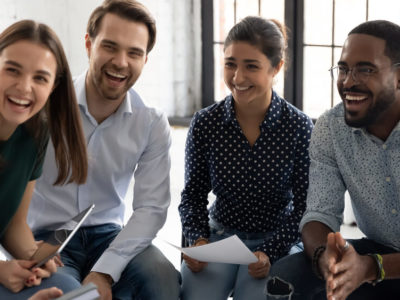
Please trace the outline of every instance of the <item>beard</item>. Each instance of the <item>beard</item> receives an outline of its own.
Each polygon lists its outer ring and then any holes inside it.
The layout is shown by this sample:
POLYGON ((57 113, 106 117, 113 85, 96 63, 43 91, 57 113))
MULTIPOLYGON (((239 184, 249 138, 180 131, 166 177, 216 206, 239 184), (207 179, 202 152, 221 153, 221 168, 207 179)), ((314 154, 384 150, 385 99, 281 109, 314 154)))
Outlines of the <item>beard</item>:
POLYGON ((111 100, 111 101, 115 100, 119 100, 124 97, 125 97, 125 95, 129 89, 133 84, 131 84, 127 81, 123 86, 117 89, 113 89, 108 87, 104 82, 106 74, 100 73, 97 77, 96 75, 92 77, 93 83, 93 84, 104 99, 111 100))
POLYGON ((345 121, 348 126, 358 128, 367 127, 376 123, 384 112, 387 111, 396 99, 395 94, 395 89, 391 87, 384 87, 384 89, 376 96, 375 103, 369 107, 364 115, 357 118, 358 112, 347 111, 343 100, 344 111, 344 115, 345 121))

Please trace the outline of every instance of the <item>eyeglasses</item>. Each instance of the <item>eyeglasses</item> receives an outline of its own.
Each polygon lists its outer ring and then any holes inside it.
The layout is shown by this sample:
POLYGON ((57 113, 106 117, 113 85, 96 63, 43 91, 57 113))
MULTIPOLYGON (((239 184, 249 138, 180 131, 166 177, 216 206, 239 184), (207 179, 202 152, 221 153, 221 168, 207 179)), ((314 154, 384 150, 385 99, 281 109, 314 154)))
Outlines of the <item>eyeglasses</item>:
MULTIPOLYGON (((369 66, 356 66, 352 68, 348 68, 344 66, 338 65, 340 66, 336 66, 329 69, 332 79, 341 82, 345 81, 349 73, 350 73, 354 82, 361 84, 363 84, 367 82, 370 76, 377 73, 384 68, 379 69, 369 66)), ((400 63, 396 63, 388 67, 399 67, 400 63)))

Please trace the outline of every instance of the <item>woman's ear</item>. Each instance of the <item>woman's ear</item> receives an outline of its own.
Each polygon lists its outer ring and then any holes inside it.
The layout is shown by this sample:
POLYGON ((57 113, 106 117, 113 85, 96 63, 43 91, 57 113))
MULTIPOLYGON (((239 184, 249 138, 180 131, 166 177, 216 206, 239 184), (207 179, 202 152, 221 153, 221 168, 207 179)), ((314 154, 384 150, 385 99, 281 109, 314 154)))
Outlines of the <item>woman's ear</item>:
POLYGON ((274 67, 274 72, 273 76, 276 76, 274 75, 278 74, 284 63, 284 61, 282 58, 276 67, 274 67))
POLYGON ((51 95, 55 88, 56 88, 60 81, 60 75, 58 75, 58 77, 57 75, 53 84, 53 87, 52 87, 50 95, 51 95))

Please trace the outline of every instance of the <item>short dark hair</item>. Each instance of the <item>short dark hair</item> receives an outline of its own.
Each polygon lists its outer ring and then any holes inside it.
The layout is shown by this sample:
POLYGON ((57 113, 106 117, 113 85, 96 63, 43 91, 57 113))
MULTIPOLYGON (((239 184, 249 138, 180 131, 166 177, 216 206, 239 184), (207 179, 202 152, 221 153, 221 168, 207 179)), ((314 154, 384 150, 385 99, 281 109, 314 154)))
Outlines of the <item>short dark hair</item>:
POLYGON ((373 21, 368 21, 361 24, 354 28, 348 35, 355 34, 365 34, 373 36, 386 41, 384 54, 391 59, 392 63, 396 63, 400 62, 400 26, 396 24, 389 21, 383 20, 375 20, 373 21))
POLYGON ((137 1, 133 0, 105 0, 102 4, 93 11, 89 19, 87 26, 87 32, 90 38, 94 39, 97 35, 103 18, 107 13, 111 13, 115 14, 120 17, 131 21, 143 23, 146 25, 149 34, 149 38, 146 50, 148 54, 154 46, 156 38, 156 24, 154 19, 150 13, 145 6, 137 1))
POLYGON ((270 60, 273 67, 276 67, 282 59, 286 60, 287 36, 285 26, 275 19, 266 19, 255 16, 248 16, 243 19, 232 27, 227 36, 224 43, 224 50, 234 42, 241 41, 247 42, 252 45, 257 47, 270 60))

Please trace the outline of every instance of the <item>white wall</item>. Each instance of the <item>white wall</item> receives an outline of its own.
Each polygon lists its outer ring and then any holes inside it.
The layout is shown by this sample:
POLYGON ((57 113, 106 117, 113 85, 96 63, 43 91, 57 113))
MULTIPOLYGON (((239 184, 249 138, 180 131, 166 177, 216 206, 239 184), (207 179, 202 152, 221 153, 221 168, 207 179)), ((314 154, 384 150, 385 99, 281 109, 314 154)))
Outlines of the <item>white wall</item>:
MULTIPOLYGON (((200 16, 200 0, 145 0, 142 1, 146 5, 155 17, 157 24, 157 39, 155 47, 149 55, 148 62, 135 87, 147 104, 165 111, 170 116, 189 116, 196 110, 200 108, 201 96, 201 39, 200 16)), ((101 4, 103 0, 0 0, 0 30, 4 29, 15 21, 23 19, 33 19, 47 24, 57 33, 63 44, 73 75, 78 75, 87 68, 87 58, 84 46, 84 39, 87 21, 94 8, 101 4)))

